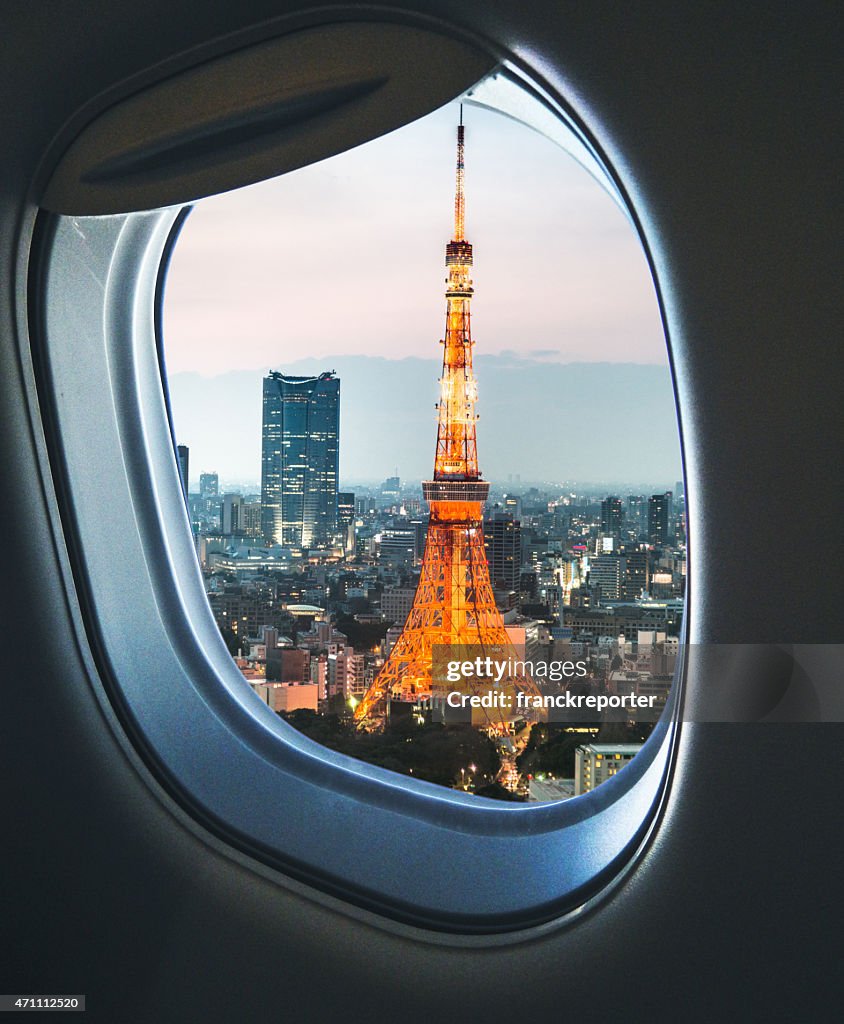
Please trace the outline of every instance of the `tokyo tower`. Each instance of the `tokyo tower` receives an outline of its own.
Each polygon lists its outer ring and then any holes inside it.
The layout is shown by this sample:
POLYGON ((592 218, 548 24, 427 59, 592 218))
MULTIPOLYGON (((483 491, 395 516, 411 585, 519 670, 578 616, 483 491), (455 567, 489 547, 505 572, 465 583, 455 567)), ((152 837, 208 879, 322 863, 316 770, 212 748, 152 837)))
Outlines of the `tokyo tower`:
MULTIPOLYGON (((500 658, 518 658, 495 602, 484 545, 482 510, 491 485, 479 473, 476 437, 477 386, 473 371, 470 321, 472 246, 464 235, 464 130, 461 117, 457 132, 457 163, 453 239, 446 244, 447 308, 442 370, 433 479, 422 483, 424 499, 430 503, 430 517, 421 573, 411 610, 391 654, 354 713, 360 725, 383 716, 389 698, 413 701, 431 697, 433 645, 472 645, 480 652, 500 658)), ((519 690, 539 694, 531 679, 521 676, 503 680, 510 693, 519 690)), ((499 715, 498 729, 506 723, 499 715)))

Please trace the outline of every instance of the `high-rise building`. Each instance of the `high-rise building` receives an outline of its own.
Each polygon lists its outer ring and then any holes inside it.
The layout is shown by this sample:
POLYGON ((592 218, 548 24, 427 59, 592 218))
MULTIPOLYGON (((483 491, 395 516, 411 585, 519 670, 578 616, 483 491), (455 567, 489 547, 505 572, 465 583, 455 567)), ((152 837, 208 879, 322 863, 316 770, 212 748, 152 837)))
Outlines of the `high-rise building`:
POLYGON ((272 371, 263 381, 262 470, 262 527, 265 541, 298 550, 326 548, 330 545, 337 528, 340 380, 331 371, 312 377, 295 377, 272 371))
POLYGON ((261 521, 261 509, 260 498, 256 496, 250 496, 248 499, 244 498, 239 510, 239 532, 244 536, 258 541, 262 536, 261 521))
POLYGON ((351 697, 361 698, 366 690, 365 661, 365 655, 361 653, 356 653, 353 648, 344 645, 334 653, 329 653, 327 661, 327 688, 329 696, 341 693, 345 700, 351 697))
POLYGON ((345 555, 353 554, 355 550, 355 494, 351 492, 338 492, 337 499, 337 508, 338 526, 345 555))
POLYGON ((601 535, 619 537, 624 523, 624 513, 621 498, 614 496, 609 496, 601 501, 601 535))
POLYGON ((177 445, 177 456, 180 479, 183 493, 186 503, 188 499, 189 477, 189 447, 182 445, 177 445))
POLYGON ((221 507, 221 531, 224 536, 242 535, 243 531, 242 515, 243 499, 240 493, 228 493, 223 496, 221 507))
POLYGON ((507 512, 494 511, 484 523, 484 540, 491 581, 495 589, 508 591, 519 589, 521 561, 521 523, 507 512))
POLYGON ((355 511, 357 516, 370 516, 376 514, 378 509, 378 503, 376 498, 370 495, 366 495, 362 497, 356 497, 355 502, 355 511))
POLYGON ((417 557, 422 557, 424 553, 427 540, 428 524, 428 517, 423 518, 415 517, 410 520, 410 524, 415 532, 415 547, 417 557))
POLYGON ((403 521, 395 521, 392 525, 387 527, 382 531, 379 546, 379 563, 386 565, 408 567, 412 566, 418 557, 417 544, 417 532, 414 524, 403 521))
POLYGON ((338 518, 338 525, 342 527, 353 521, 355 517, 355 494, 352 492, 338 492, 337 498, 338 518))
POLYGON ((219 475, 215 472, 207 472, 201 474, 199 479, 200 489, 200 498, 216 497, 219 493, 219 475))
POLYGON ((503 504, 505 511, 509 513, 516 519, 521 519, 522 513, 522 499, 520 495, 512 494, 505 495, 503 504))
POLYGON ((626 600, 636 600, 644 593, 648 593, 650 580, 648 555, 646 551, 636 550, 627 553, 625 559, 625 569, 621 596, 626 600))
POLYGON ((668 544, 671 538, 672 492, 668 491, 663 494, 653 494, 648 501, 648 538, 651 543, 658 546, 668 544))
POLYGON ((646 498, 642 495, 630 495, 627 499, 627 515, 626 519, 628 527, 635 532, 637 538, 644 534, 646 525, 647 503, 646 498))
POLYGON ((624 558, 611 554, 604 554, 593 559, 590 564, 589 581, 590 588, 600 587, 600 595, 601 601, 616 600, 621 596, 622 585, 626 567, 624 558))

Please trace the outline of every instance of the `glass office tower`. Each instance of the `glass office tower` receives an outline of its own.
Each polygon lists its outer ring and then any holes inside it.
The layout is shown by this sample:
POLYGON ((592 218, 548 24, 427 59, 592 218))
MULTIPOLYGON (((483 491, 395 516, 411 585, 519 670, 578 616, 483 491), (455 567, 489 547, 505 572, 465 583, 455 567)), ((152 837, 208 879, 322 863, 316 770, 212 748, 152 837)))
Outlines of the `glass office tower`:
POLYGON ((295 377, 272 371, 263 381, 262 472, 262 531, 266 542, 298 550, 327 548, 333 543, 337 529, 337 510, 340 380, 330 371, 315 377, 295 377))

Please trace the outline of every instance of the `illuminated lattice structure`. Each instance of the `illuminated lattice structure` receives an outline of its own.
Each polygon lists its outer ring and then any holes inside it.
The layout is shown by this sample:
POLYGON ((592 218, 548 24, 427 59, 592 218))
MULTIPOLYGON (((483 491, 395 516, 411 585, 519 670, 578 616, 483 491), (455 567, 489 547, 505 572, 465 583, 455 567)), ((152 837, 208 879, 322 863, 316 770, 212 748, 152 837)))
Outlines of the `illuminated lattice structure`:
MULTIPOLYGON (((420 579, 408 618, 390 656, 354 713, 359 723, 373 722, 383 715, 388 698, 414 701, 429 697, 432 690, 432 653, 435 644, 475 645, 496 658, 518 658, 495 603, 484 545, 482 512, 490 484, 482 480, 478 467, 475 406, 478 390, 473 372, 470 321, 472 246, 464 237, 464 130, 462 119, 457 131, 457 173, 453 240, 446 245, 447 287, 447 314, 438 415, 438 429, 433 480, 423 482, 423 495, 430 504, 430 519, 420 579)), ((530 679, 520 677, 503 680, 502 690, 539 693, 530 679)), ((488 723, 500 729, 506 726, 506 716, 499 712, 488 723)))

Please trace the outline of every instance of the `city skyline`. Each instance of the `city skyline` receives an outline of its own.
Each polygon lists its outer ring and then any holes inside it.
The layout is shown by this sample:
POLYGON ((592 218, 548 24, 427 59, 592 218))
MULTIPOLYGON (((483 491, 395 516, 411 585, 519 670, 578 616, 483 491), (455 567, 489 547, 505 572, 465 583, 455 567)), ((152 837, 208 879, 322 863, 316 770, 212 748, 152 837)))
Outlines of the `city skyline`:
MULTIPOLYGON (((536 482, 573 481, 588 484, 669 486, 682 477, 678 430, 669 373, 667 367, 620 364, 546 364, 538 374, 534 363, 513 357, 479 355, 475 367, 480 389, 478 433, 484 452, 481 468, 486 479, 505 484, 512 475, 536 482)), ((340 484, 362 481, 378 482, 398 471, 402 480, 425 480, 432 471, 431 445, 436 437, 437 360, 388 360, 348 357, 331 361, 308 359, 284 365, 288 375, 313 376, 333 369, 344 382, 340 414, 340 484)), ((260 481, 261 421, 261 382, 266 373, 236 371, 213 379, 193 374, 174 374, 168 381, 177 439, 191 448, 192 487, 204 471, 218 471, 222 480, 246 484, 260 481), (231 415, 217 415, 225 407, 231 415)))

